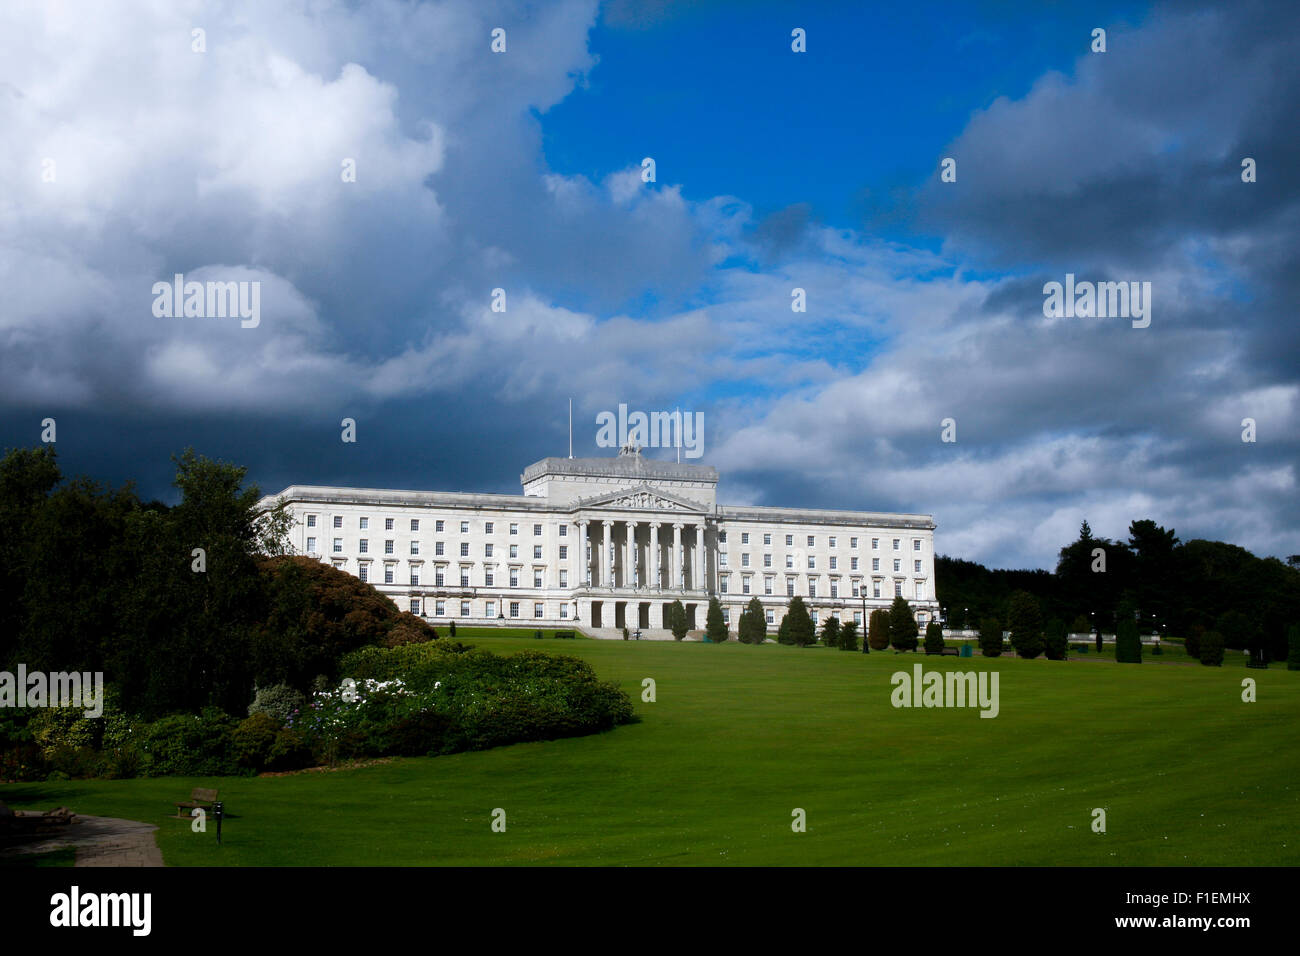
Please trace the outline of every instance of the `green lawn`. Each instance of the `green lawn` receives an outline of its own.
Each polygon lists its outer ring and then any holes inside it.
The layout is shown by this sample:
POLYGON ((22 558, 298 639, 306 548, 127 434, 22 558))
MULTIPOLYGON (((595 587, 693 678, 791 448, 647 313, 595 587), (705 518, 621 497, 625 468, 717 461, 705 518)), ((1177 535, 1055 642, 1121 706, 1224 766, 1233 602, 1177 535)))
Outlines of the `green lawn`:
MULTIPOLYGON (((1085 662, 845 653, 823 648, 577 640, 545 643, 546 650, 580 656, 631 694, 643 721, 596 736, 427 759, 405 759, 368 769, 287 777, 64 782, 0 787, 0 797, 14 807, 67 805, 78 812, 157 822, 163 857, 174 865, 783 864, 1279 865, 1300 862, 1300 747, 1300 673, 1278 669, 1172 667, 1085 662), (919 662, 927 670, 996 670, 1000 675, 1000 717, 982 720, 975 709, 893 709, 889 675, 919 662), (167 816, 195 785, 219 786, 228 810, 224 846, 167 816), (1258 682, 1258 703, 1241 702, 1241 680, 1248 675, 1258 682), (1092 810, 1107 809, 1107 833, 1091 832, 1092 810), (644 677, 657 681, 657 703, 640 701, 644 677), (795 807, 807 811, 807 833, 790 831, 795 807), (506 809, 507 832, 491 832, 491 812, 506 809)), ((485 637, 475 641, 501 653, 539 646, 530 638, 485 637)))

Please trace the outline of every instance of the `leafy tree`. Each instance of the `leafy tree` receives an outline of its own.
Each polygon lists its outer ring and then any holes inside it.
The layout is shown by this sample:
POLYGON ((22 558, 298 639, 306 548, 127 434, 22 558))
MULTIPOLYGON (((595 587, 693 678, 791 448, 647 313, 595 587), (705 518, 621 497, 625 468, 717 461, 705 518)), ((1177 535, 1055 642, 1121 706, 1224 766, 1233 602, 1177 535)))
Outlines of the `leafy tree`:
POLYGON ((688 632, 688 620, 683 603, 678 599, 669 604, 667 624, 676 641, 682 641, 688 632))
POLYGON ((1142 663, 1142 649, 1137 624, 1129 617, 1123 617, 1117 625, 1116 646, 1116 661, 1122 663, 1142 663))
POLYGON ((1078 615, 1074 619, 1070 627, 1070 632, 1076 634, 1091 634, 1091 626, 1086 617, 1082 615, 1078 615))
POLYGON ((829 615, 823 625, 821 638, 824 645, 828 647, 838 647, 841 633, 841 628, 840 623, 834 615, 829 615))
POLYGON ((1225 641, 1223 636, 1214 630, 1204 633, 1200 643, 1199 661, 1206 666, 1221 666, 1224 658, 1225 641))
POLYGON ((856 651, 858 647, 857 623, 853 621, 848 621, 841 625, 838 648, 845 651, 856 651))
POLYGON ((791 600, 785 616, 789 623, 788 635, 794 645, 802 647, 815 643, 816 639, 815 626, 801 596, 796 595, 791 600))
POLYGON ((889 632, 891 645, 898 651, 915 651, 918 643, 918 626, 910 606, 906 599, 901 596, 895 596, 889 612, 890 616, 889 632))
POLYGON ((1023 590, 1018 590, 1012 594, 1008 602, 1007 613, 1007 624, 1011 634, 1011 643, 1020 657, 1034 658, 1043 652, 1042 617, 1039 602, 1032 594, 1023 590))
POLYGON ((1253 617, 1241 611, 1233 609, 1221 615, 1216 622, 1215 630, 1222 635, 1226 649, 1246 650, 1256 646, 1259 641, 1259 629, 1253 617))
POLYGON ((945 645, 944 641, 942 625, 937 621, 932 620, 927 625, 925 635, 924 649, 928 653, 941 653, 945 645))
POLYGON ((1060 619, 1054 618, 1048 624, 1044 633, 1044 652, 1046 657, 1051 660, 1065 660, 1068 652, 1068 637, 1065 625, 1060 619))
POLYGON ((885 609, 875 609, 870 613, 868 625, 868 642, 870 649, 879 651, 886 649, 889 645, 890 634, 889 630, 890 620, 889 611, 885 609))
POLYGON ((988 657, 998 657, 1002 653, 1003 643, 1003 629, 999 619, 988 617, 981 621, 979 631, 979 641, 982 655, 988 657))
POLYGON ((706 635, 712 643, 722 643, 728 641, 728 630, 723 618, 721 605, 716 598, 710 598, 706 619, 706 635))

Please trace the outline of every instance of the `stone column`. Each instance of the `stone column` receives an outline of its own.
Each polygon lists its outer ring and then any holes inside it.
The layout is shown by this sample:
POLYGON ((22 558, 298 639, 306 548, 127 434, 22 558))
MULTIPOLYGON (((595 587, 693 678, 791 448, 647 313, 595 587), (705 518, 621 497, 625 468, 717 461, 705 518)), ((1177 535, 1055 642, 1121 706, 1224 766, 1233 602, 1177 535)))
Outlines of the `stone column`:
POLYGON ((590 587, 592 582, 591 577, 591 561, 589 555, 591 544, 589 536, 589 521, 585 519, 577 522, 581 532, 580 536, 582 543, 581 559, 584 561, 584 582, 585 586, 590 587))
POLYGON ((673 575, 672 588, 680 590, 683 586, 684 567, 682 549, 682 532, 683 524, 674 522, 673 527, 674 534, 673 549, 673 575))
POLYGON ((659 533, 660 522, 650 521, 651 560, 647 563, 653 570, 653 589, 658 590, 662 587, 661 564, 660 549, 658 531, 659 533))
POLYGON ((700 542, 702 579, 701 584, 702 589, 707 592, 710 590, 710 580, 709 575, 710 565, 707 544, 707 525, 703 523, 700 527, 700 542))
POLYGON ((640 587, 641 583, 640 562, 639 548, 636 539, 636 530, 639 523, 633 519, 627 522, 628 531, 629 547, 631 555, 631 561, 629 565, 631 572, 631 583, 633 587, 640 587))
MULTIPOLYGON (((605 519, 602 523, 602 534, 599 557, 598 584, 604 586, 612 585, 612 577, 606 577, 612 563, 611 546, 612 540, 612 522, 605 519)), ((602 618, 604 613, 602 604, 602 618)))

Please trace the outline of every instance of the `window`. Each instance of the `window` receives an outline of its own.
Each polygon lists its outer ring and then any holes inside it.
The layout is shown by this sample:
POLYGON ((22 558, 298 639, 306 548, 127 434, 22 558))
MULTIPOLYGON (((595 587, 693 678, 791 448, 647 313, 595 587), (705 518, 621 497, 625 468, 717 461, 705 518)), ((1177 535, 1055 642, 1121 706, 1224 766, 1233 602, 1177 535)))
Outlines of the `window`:
POLYGON ((913 539, 913 551, 921 551, 921 543, 920 539, 913 539))
POLYGON ((809 535, 807 538, 807 547, 815 547, 815 536, 809 535))
POLYGON ((443 520, 436 520, 435 525, 435 533, 443 533, 445 529, 445 524, 443 520))
POLYGON ((460 525, 460 530, 463 535, 469 532, 469 525, 468 521, 462 521, 460 525))
POLYGON ((343 549, 342 538, 333 538, 333 550, 335 553, 342 552, 343 549))
POLYGON ((419 585, 419 569, 410 569, 410 585, 415 586, 419 585))
POLYGON ((518 544, 511 544, 509 547, 509 558, 518 558, 518 544))
POLYGON ((746 568, 750 566, 750 556, 747 552, 741 555, 742 567, 746 568))
POLYGON ((562 588, 568 587, 567 570, 559 570, 559 586, 562 588))
POLYGON ((809 555, 807 558, 807 565, 808 569, 815 569, 815 556, 809 555))
POLYGON ((763 544, 770 547, 772 535, 769 533, 765 533, 763 537, 763 544))
POLYGON ((793 569, 794 566, 793 561, 793 555, 788 554, 784 557, 786 558, 785 565, 787 569, 793 569))
POLYGON ((385 530, 394 530, 394 518, 385 518, 385 530))
POLYGON ((859 584, 855 580, 852 584, 852 596, 856 598, 860 596, 859 589, 859 584))
POLYGON ((914 561, 914 573, 921 573, 922 569, 922 561, 918 559, 914 561))
POLYGON ((334 566, 336 569, 343 570, 345 566, 346 562, 344 561, 334 561, 334 566))
POLYGON ((445 586, 445 572, 442 568, 435 571, 435 586, 440 587, 445 586))
POLYGON ((409 604, 410 613, 416 615, 420 615, 420 606, 421 602, 419 598, 411 598, 409 604))
POLYGON ((308 537, 306 540, 306 551, 313 554, 316 550, 316 537, 308 537))
POLYGON ((855 611, 853 617, 854 623, 860 626, 862 623, 862 611, 855 611))
POLYGON ((485 579, 484 584, 488 587, 494 586, 494 572, 490 570, 485 570, 485 579))
POLYGON ((850 538, 850 547, 855 550, 858 546, 858 537, 854 536, 850 538))
POLYGON ((879 539, 874 537, 871 540, 871 546, 873 550, 879 550, 879 539))
POLYGON ((832 571, 837 569, 837 557, 832 555, 829 559, 830 563, 829 567, 832 571))
POLYGON ((410 555, 417 555, 420 553, 418 540, 412 540, 410 543, 410 555))
POLYGON ((793 535, 786 535, 785 539, 785 543, 787 547, 792 546, 793 544, 793 535))
POLYGON ((392 566, 386 566, 384 574, 384 584, 394 584, 394 571, 392 566))
POLYGON ((440 556, 444 555, 444 542, 438 540, 435 544, 435 556, 440 556))
POLYGON ((745 532, 742 532, 741 544, 745 545, 749 544, 749 533, 745 532))
POLYGON ((386 539, 384 545, 384 554, 394 554, 394 546, 395 542, 391 539, 386 539))
POLYGON ((368 517, 359 517, 359 528, 362 530, 368 530, 368 517))
POLYGON ((719 567, 724 569, 728 567, 728 556, 725 552, 719 554, 719 567))
POLYGON ((895 596, 902 596, 902 581, 895 581, 895 596))
POLYGON ((915 581, 915 595, 916 599, 921 600, 925 598, 925 586, 923 581, 915 581))
POLYGON ((750 582, 751 580, 749 576, 742 576, 742 594, 751 594, 751 586, 750 582))
POLYGON ((440 617, 445 616, 445 602, 441 600, 435 600, 435 616, 440 617))
POLYGON ((767 576, 764 580, 764 595, 773 595, 773 579, 767 576))
POLYGON ((460 613, 462 617, 471 617, 470 605, 470 601, 462 601, 460 604, 460 613))
POLYGON ((811 610, 810 615, 811 619, 814 625, 817 625, 819 622, 819 610, 811 610))
POLYGON ((897 551, 900 550, 901 539, 893 539, 893 550, 897 551))
POLYGON ((880 571, 880 559, 876 557, 872 557, 872 571, 880 571))
POLYGON ((534 619, 542 619, 544 615, 544 605, 541 603, 534 603, 534 619))
POLYGON ((795 582, 794 578, 786 578, 786 592, 787 596, 794 596, 795 592, 795 582))
POLYGON ((419 519, 410 519, 410 531, 415 532, 419 532, 419 519))
POLYGON ((851 570, 855 571, 859 570, 859 561, 858 557, 854 556, 851 559, 851 570))
POLYGON ((469 557, 469 542, 460 542, 460 549, 459 553, 461 557, 469 557))
POLYGON ((542 559, 542 546, 536 545, 534 548, 534 559, 542 559))
POLYGON ((722 608, 723 623, 729 626, 730 622, 730 609, 726 607, 722 608))
POLYGON ((836 546, 837 538, 834 536, 829 537, 829 548, 835 548, 836 546))
POLYGON ((518 523, 511 523, 509 526, 509 535, 518 535, 518 523))
POLYGON ((769 626, 775 624, 774 615, 774 609, 766 609, 765 614, 766 622, 769 626))
POLYGON ((368 539, 363 538, 359 540, 359 553, 363 554, 368 553, 368 539))
POLYGON ((567 525, 561 524, 559 527, 559 537, 567 537, 567 525))
POLYGON ((543 587, 543 572, 539 571, 534 571, 534 588, 539 589, 543 587))
POLYGON ((816 579, 809 579, 809 598, 816 598, 816 579))
POLYGON ((567 560, 567 545, 563 545, 559 547, 559 560, 567 560))
POLYGON ((901 563, 900 559, 893 559, 893 572, 899 572, 901 563))
POLYGON ((533 536, 540 536, 542 533, 542 524, 533 524, 533 536))
POLYGON ((490 543, 486 543, 484 547, 485 548, 485 552, 484 556, 489 558, 493 556, 493 545, 490 543))
POLYGON ((333 528, 342 528, 342 515, 335 515, 333 518, 333 528))
POLYGON ((723 544, 727 543, 727 532, 721 530, 718 534, 718 543, 723 544))
POLYGON ((496 606, 495 601, 487 601, 485 604, 485 615, 488 619, 496 616, 496 606))
POLYGON ((317 525, 317 515, 313 514, 308 514, 306 526, 310 528, 315 528, 317 525))
POLYGON ((518 569, 511 569, 509 577, 509 587, 516 588, 519 586, 518 581, 518 569))
POLYGON ((723 595, 729 593, 729 579, 725 576, 720 576, 720 590, 723 595))
POLYGON ((763 567, 768 568, 772 567, 772 554, 763 554, 763 567))
POLYGON ((486 534, 490 534, 494 533, 494 522, 486 522, 485 524, 484 531, 486 534))
POLYGON ((560 613, 559 615, 561 620, 568 620, 568 604, 560 604, 560 613))
POLYGON ((838 582, 832 581, 830 585, 830 598, 838 598, 838 582))
POLYGON ((877 580, 877 582, 873 582, 873 598, 879 599, 881 595, 880 590, 880 584, 877 580))
POLYGON ((359 567, 359 579, 363 582, 368 582, 368 577, 369 565, 363 562, 359 567))

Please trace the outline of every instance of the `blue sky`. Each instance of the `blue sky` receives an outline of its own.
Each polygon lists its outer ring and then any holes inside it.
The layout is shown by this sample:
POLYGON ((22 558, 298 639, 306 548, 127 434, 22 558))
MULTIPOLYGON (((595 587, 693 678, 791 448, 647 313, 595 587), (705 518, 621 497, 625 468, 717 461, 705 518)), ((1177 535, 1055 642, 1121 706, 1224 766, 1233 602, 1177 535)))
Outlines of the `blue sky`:
POLYGON ((321 0, 310 7, 217 2, 139 5, 126 17, 89 0, 5 5, 0 17, 0 444, 31 446, 53 416, 64 469, 170 499, 171 454, 186 447, 243 464, 265 491, 300 483, 515 493, 526 464, 568 450, 568 400, 574 401, 576 453, 597 455, 595 417, 603 411, 687 409, 705 414, 705 462, 720 469, 722 502, 932 513, 940 552, 1006 567, 1049 567, 1086 517, 1097 534, 1120 538, 1137 517, 1280 557, 1300 551, 1300 329, 1292 315, 1300 294, 1300 133, 1300 6, 1275 0, 1028 3, 799 4, 508 0, 321 0), (1043 285, 1065 276, 1152 283, 1153 322, 1044 317, 1043 285), (154 316, 152 285, 180 271, 193 280, 259 282, 261 323, 154 316), (957 158, 957 183, 939 182, 939 161, 957 158), (358 421, 358 443, 339 442, 342 418, 358 421), (1107 53, 1089 51, 1094 27, 1107 29, 1107 53), (807 30, 807 53, 790 51, 793 27, 807 30), (657 182, 640 182, 642 157, 655 158, 657 182), (490 51, 493 29, 507 30, 507 52, 490 51), (1242 182, 1243 157, 1258 161, 1258 180, 1242 182), (1257 442, 1240 441, 1246 417, 1257 421, 1257 442), (807 312, 791 311, 793 289, 806 291, 807 312), (507 292, 506 312, 490 309, 495 288, 507 292), (957 422, 957 442, 940 439, 947 418, 957 422))

